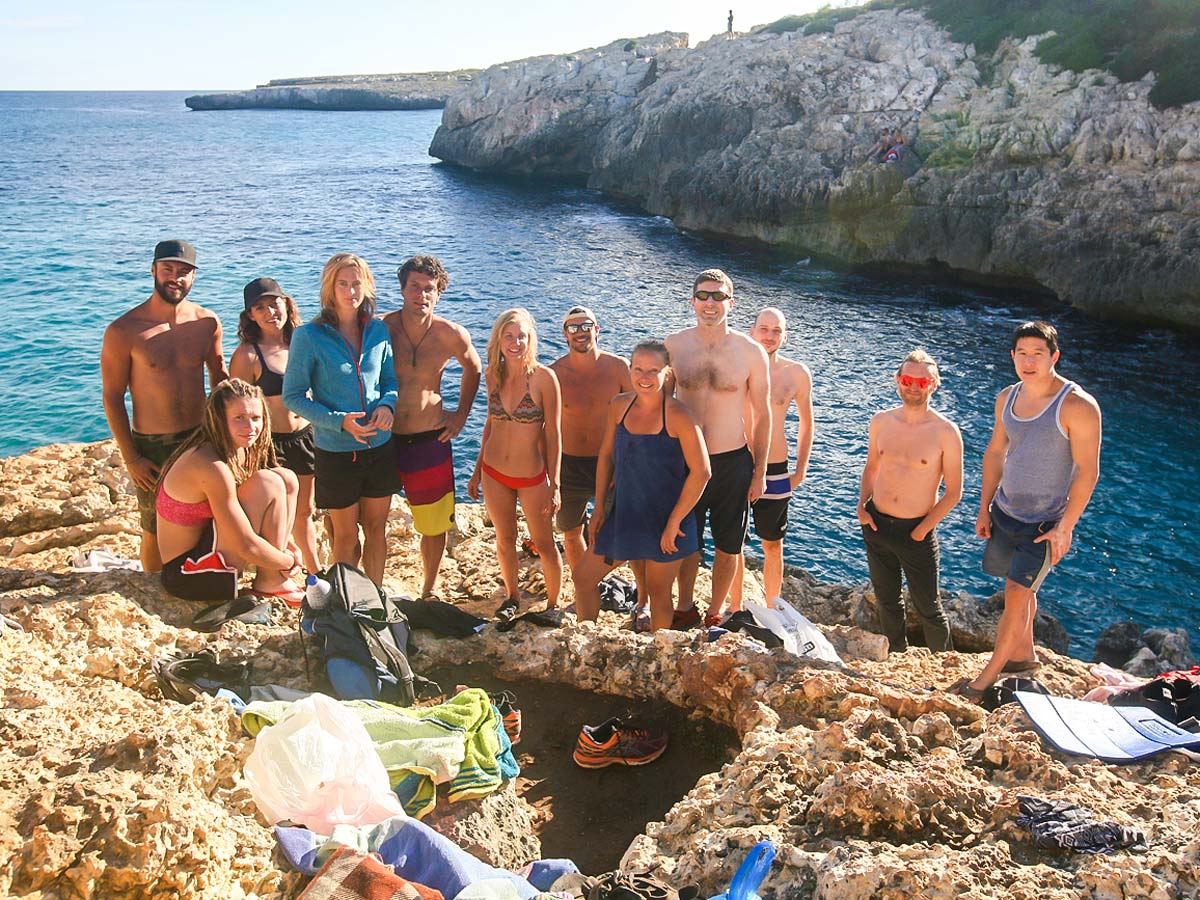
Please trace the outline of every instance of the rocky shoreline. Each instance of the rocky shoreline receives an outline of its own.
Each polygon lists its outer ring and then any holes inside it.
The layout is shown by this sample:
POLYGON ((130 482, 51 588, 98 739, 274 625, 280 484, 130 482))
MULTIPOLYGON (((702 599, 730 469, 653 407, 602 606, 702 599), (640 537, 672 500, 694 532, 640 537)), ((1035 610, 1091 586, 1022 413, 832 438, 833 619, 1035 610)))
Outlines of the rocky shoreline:
MULTIPOLYGON (((505 679, 554 681, 629 698, 661 698, 736 729, 742 751, 717 774, 707 775, 660 821, 650 822, 624 855, 623 867, 701 884, 701 897, 723 891, 742 856, 760 839, 772 839, 780 852, 762 898, 956 897, 1061 900, 1068 898, 1185 898, 1200 894, 1200 768, 1170 753, 1137 765, 1116 766, 1050 751, 1016 705, 990 713, 937 689, 980 668, 984 658, 964 650, 935 656, 920 647, 887 657, 885 639, 872 631, 872 599, 865 589, 822 585, 794 571, 784 585, 787 597, 821 626, 849 667, 800 660, 733 634, 709 645, 695 632, 631 633, 613 613, 594 623, 485 632, 464 642, 421 636, 417 667, 452 665, 466 658, 489 663, 505 679), (1080 803, 1097 815, 1144 831, 1149 851, 1094 856, 1041 850, 1014 821, 1021 793, 1080 803)), ((69 565, 74 554, 104 545, 125 556, 137 556, 137 518, 131 488, 112 441, 46 447, 0 462, 0 611, 25 629, 0 633, 0 895, 22 897, 173 896, 187 898, 294 898, 306 881, 285 866, 240 774, 252 745, 228 704, 215 700, 184 706, 161 699, 150 668, 154 657, 206 648, 254 653, 256 677, 285 685, 307 687, 293 613, 279 606, 269 627, 230 622, 212 636, 188 630, 189 604, 163 596, 155 580, 133 572, 77 573, 69 565)), ((518 865, 536 851, 536 838, 503 841, 506 823, 531 821, 523 800, 508 788, 483 801, 439 807, 430 822, 500 865, 518 865)), ((485 615, 494 610, 498 577, 492 538, 477 505, 463 505, 443 570, 446 599, 485 615)), ((386 587, 413 592, 421 584, 418 542, 405 505, 396 503, 390 521, 386 587)), ((1055 694, 1080 696, 1096 683, 1087 664, 1046 649, 1040 677, 1055 694)), ((988 616, 975 605, 951 601, 956 640, 987 642, 988 616)), ((536 558, 522 557, 522 584, 535 597, 542 581, 536 558)), ((747 593, 761 595, 761 583, 751 574, 747 593)))
POLYGON ((452 98, 468 87, 479 70, 458 70, 447 72, 410 73, 346 76, 323 76, 272 80, 251 90, 195 95, 185 98, 185 104, 191 109, 199 111, 244 109, 290 109, 336 111, 440 109, 452 98))
POLYGON ((988 283, 1045 289, 1090 314, 1200 328, 1200 102, 1159 111, 1148 100, 1152 79, 1125 84, 1103 71, 1069 72, 1045 65, 1033 54, 1039 38, 1003 42, 994 54, 982 57, 916 10, 880 10, 860 14, 829 33, 761 33, 715 38, 688 50, 685 35, 659 34, 568 54, 517 61, 487 69, 447 105, 429 152, 444 161, 488 172, 573 180, 672 219, 683 228, 753 240, 842 264, 936 272, 988 283), (883 128, 902 131, 908 149, 895 162, 879 163, 867 155, 883 128))

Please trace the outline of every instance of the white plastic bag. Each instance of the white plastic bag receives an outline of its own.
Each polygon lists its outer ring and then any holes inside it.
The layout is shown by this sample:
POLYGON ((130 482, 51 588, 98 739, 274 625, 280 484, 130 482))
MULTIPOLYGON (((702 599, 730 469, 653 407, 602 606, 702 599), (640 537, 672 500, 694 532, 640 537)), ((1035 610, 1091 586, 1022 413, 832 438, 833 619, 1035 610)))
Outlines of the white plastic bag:
POLYGON ((743 605, 754 617, 758 624, 779 636, 784 641, 784 649, 793 654, 802 657, 820 659, 839 664, 843 664, 836 651, 826 638, 814 624, 783 599, 778 597, 773 600, 773 608, 748 600, 743 605))
POLYGON ((261 730, 243 771, 257 806, 270 825, 287 819, 321 834, 329 834, 335 825, 372 825, 405 812, 390 786, 388 776, 361 721, 329 696, 315 694, 291 704, 284 719, 261 730))

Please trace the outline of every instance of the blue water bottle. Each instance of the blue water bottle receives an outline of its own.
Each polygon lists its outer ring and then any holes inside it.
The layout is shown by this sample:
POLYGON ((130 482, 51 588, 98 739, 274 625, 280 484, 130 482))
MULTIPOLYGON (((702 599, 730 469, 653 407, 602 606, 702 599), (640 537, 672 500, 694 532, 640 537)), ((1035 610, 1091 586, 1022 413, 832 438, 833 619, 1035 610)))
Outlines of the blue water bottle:
POLYGON ((709 899, 712 900, 760 900, 757 891, 769 872, 776 854, 776 849, 771 841, 765 840, 755 845, 744 860, 733 877, 729 890, 709 899))

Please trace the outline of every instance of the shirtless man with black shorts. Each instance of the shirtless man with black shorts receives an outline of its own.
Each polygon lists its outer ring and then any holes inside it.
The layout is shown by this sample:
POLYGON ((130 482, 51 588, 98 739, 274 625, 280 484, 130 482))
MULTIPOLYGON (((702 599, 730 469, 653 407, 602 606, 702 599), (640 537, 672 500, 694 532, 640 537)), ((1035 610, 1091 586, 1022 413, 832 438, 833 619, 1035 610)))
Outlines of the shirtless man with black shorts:
POLYGON ((608 406, 614 395, 632 390, 629 364, 625 359, 599 349, 597 340, 601 329, 598 319, 588 307, 574 305, 563 318, 563 334, 568 346, 568 352, 550 365, 559 381, 562 399, 562 438, 561 505, 556 518, 557 528, 563 532, 563 545, 568 564, 574 570, 581 560, 585 551, 583 532, 588 504, 595 496, 597 458, 606 427, 608 406))
POLYGON ((454 477, 451 441, 461 432, 475 399, 483 370, 467 329, 433 313, 450 277, 437 257, 420 254, 406 261, 398 271, 404 306, 382 318, 390 332, 399 392, 392 429, 396 468, 413 516, 415 530, 421 535, 421 551, 424 573, 422 598, 432 597, 446 544, 446 534, 454 525, 454 477), (452 412, 444 409, 441 386, 444 370, 452 358, 462 367, 457 408, 452 412))
MULTIPOLYGON (((677 396, 699 420, 711 460, 712 476, 694 512, 701 537, 706 519, 711 521, 715 555, 712 576, 712 599, 704 622, 713 624, 720 619, 721 608, 735 576, 748 525, 749 504, 764 494, 768 453, 772 431, 772 413, 769 401, 769 367, 766 351, 749 337, 729 328, 728 317, 734 303, 731 279, 720 269, 708 269, 696 276, 690 301, 698 324, 667 337, 666 344, 677 380, 677 396), (752 408, 751 445, 747 446, 746 406, 752 408)), ((673 627, 682 628, 698 624, 699 615, 694 606, 694 583, 699 564, 699 552, 686 559, 680 573, 680 599, 673 627)), ((741 608, 736 600, 730 608, 741 608)))
POLYGON ((893 376, 902 405, 877 413, 870 422, 867 459, 861 479, 857 516, 861 527, 881 625, 889 641, 889 653, 908 650, 905 604, 901 592, 901 575, 908 580, 909 597, 921 623, 926 646, 935 652, 952 650, 953 643, 938 591, 940 552, 935 527, 961 501, 963 485, 963 443, 958 427, 930 407, 930 399, 941 383, 938 365, 925 350, 911 350, 893 376), (938 490, 944 480, 945 488, 939 499, 938 490))
POLYGON ((196 249, 184 240, 164 240, 156 245, 151 271, 155 290, 148 299, 116 319, 105 331, 101 352, 102 400, 107 421, 137 492, 141 530, 141 561, 145 572, 161 571, 162 563, 157 541, 154 491, 161 465, 201 422, 207 398, 204 377, 206 367, 211 387, 229 377, 223 356, 221 323, 214 313, 186 299, 195 281, 196 249), (127 391, 132 399, 133 427, 124 402, 127 391))

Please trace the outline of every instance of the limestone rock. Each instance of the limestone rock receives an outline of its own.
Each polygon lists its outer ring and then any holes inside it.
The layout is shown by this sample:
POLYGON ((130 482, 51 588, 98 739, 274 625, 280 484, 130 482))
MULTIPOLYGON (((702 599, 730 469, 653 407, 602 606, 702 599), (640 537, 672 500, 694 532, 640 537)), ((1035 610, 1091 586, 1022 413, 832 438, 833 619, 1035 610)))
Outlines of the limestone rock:
POLYGON ((278 79, 245 91, 193 95, 185 99, 185 105, 194 110, 264 109, 347 110, 410 110, 443 108, 449 98, 463 91, 479 70, 459 70, 450 72, 411 73, 278 79))
POLYGON ((859 265, 932 268, 999 284, 1039 286, 1080 308, 1109 316, 1200 324, 1200 215, 1200 103, 1159 111, 1148 101, 1152 80, 1124 84, 1100 70, 1075 73, 1042 64, 1033 53, 1039 37, 1006 41, 986 59, 915 10, 888 9, 866 12, 838 25, 833 33, 720 36, 687 51, 658 35, 573 54, 509 63, 484 70, 467 91, 449 101, 429 152, 443 160, 483 170, 575 179, 694 230, 761 240, 797 253, 859 265), (908 150, 893 164, 866 158, 882 127, 903 130, 908 150))

